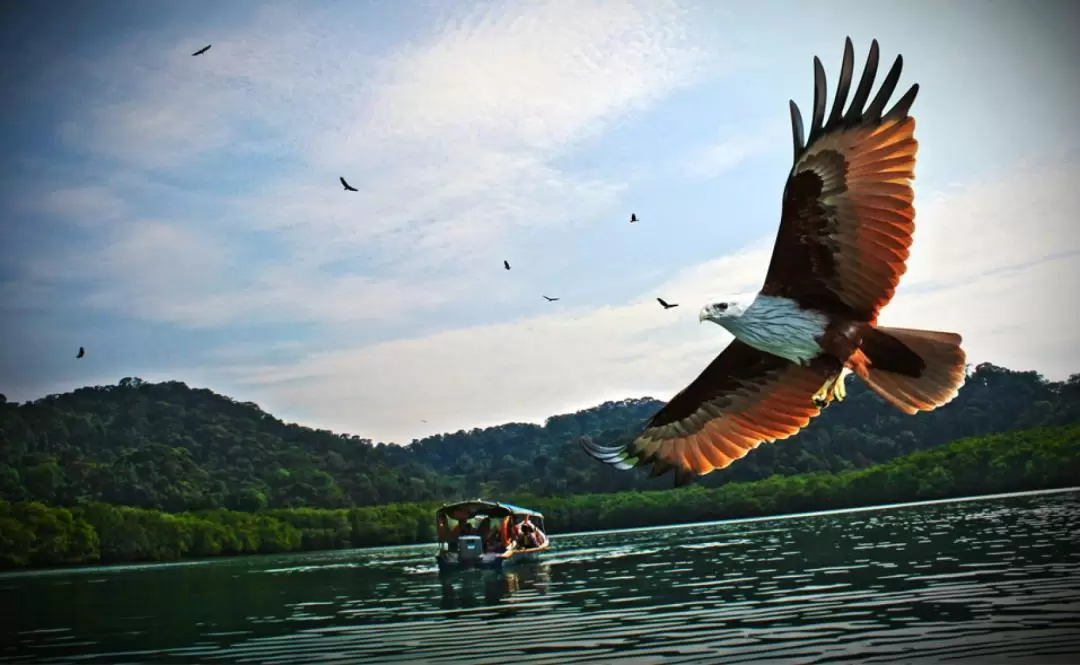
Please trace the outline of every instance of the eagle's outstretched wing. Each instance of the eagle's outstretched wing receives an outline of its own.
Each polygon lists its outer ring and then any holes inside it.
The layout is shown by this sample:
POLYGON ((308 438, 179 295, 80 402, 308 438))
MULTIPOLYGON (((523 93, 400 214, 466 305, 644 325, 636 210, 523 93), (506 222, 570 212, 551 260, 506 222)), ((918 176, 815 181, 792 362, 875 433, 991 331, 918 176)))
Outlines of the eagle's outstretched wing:
POLYGON ((866 106, 878 67, 879 49, 876 39, 872 42, 865 68, 848 111, 842 111, 853 79, 853 46, 847 38, 837 92, 829 117, 825 122, 827 90, 822 61, 814 57, 815 81, 814 106, 810 130, 804 144, 802 117, 795 101, 790 102, 795 160, 784 189, 781 220, 762 294, 789 297, 805 306, 873 322, 881 308, 890 301, 906 265, 914 227, 913 191, 911 187, 916 159, 915 120, 907 114, 920 88, 916 83, 886 112, 885 107, 896 87, 904 60, 898 55, 876 95, 866 106))
POLYGON ((650 420, 638 438, 626 446, 604 447, 582 439, 582 446, 592 457, 623 470, 652 463, 652 475, 657 476, 675 469, 677 487, 699 476, 726 467, 762 443, 787 438, 805 427, 821 410, 811 400, 827 378, 824 373, 757 350, 735 339, 692 383, 679 393, 650 420))

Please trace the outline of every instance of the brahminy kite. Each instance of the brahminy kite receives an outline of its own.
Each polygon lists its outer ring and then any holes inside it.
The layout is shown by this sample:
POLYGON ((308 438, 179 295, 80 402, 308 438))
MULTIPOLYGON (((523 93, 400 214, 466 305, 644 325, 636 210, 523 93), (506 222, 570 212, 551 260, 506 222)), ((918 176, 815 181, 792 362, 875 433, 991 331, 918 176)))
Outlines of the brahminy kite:
POLYGON ((905 269, 914 230, 913 181, 916 158, 915 119, 908 114, 920 86, 914 84, 889 110, 885 110, 902 70, 902 57, 898 55, 874 99, 867 104, 878 66, 879 48, 875 39, 849 109, 843 110, 853 78, 853 45, 847 38, 834 104, 826 121, 827 87, 821 60, 814 58, 815 90, 811 128, 805 140, 801 113, 793 100, 790 104, 795 159, 784 187, 780 225, 763 287, 749 302, 713 302, 700 309, 699 320, 720 324, 735 338, 700 375, 653 416, 635 441, 623 446, 601 446, 583 438, 580 443, 591 456, 622 470, 652 464, 652 477, 674 470, 676 487, 731 464, 761 444, 793 436, 834 399, 843 400, 845 375, 854 373, 887 402, 907 414, 932 410, 954 399, 965 380, 966 358, 960 334, 877 326, 878 313, 890 301, 905 269))

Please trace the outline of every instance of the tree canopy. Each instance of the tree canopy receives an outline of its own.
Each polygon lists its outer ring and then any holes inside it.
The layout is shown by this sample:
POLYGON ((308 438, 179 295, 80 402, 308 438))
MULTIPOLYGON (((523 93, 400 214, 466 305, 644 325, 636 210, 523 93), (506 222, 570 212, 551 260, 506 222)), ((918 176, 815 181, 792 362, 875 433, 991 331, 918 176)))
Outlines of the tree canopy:
MULTIPOLYGON (((359 437, 285 423, 256 406, 176 381, 150 383, 129 376, 115 385, 88 387, 18 405, 0 397, 0 497, 10 501, 38 501, 61 507, 99 503, 175 512, 225 509, 249 512, 272 508, 349 508, 393 503, 442 501, 481 495, 495 497, 521 494, 543 497, 669 488, 671 477, 649 479, 644 472, 621 472, 588 459, 577 442, 584 435, 607 445, 627 441, 663 403, 653 398, 628 399, 549 418, 544 425, 516 423, 433 436, 404 445, 378 443, 359 437)), ((1080 422, 1080 374, 1064 382, 1050 382, 1036 372, 1017 372, 985 363, 974 369, 957 399, 937 411, 909 417, 892 408, 853 378, 845 401, 831 406, 796 437, 762 446, 727 469, 710 474, 698 482, 706 488, 782 475, 857 470, 960 438, 1080 422)))
MULTIPOLYGON (((509 496, 510 500, 542 511, 550 533, 684 523, 1014 491, 1071 486, 1080 475, 1080 426, 1075 425, 961 440, 929 451, 919 451, 873 467, 836 473, 817 472, 793 476, 776 475, 753 482, 731 482, 715 488, 693 486, 676 491, 639 491, 551 497, 509 496)), ((183 558, 433 542, 435 503, 413 503, 339 509, 292 508, 239 512, 221 509, 173 514, 160 511, 95 503, 71 507, 48 506, 39 502, 0 502, 0 567, 172 560, 183 558)))

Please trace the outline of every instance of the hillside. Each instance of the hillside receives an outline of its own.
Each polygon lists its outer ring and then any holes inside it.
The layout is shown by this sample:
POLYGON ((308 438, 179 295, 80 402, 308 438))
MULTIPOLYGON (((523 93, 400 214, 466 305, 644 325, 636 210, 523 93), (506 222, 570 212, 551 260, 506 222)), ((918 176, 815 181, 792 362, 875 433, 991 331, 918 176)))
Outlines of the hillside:
MULTIPOLYGON (((1027 490, 1069 487, 1080 477, 1080 426, 1072 425, 966 439, 927 451, 919 451, 867 469, 773 477, 749 483, 729 483, 717 488, 694 486, 677 491, 627 492, 540 498, 510 496, 543 512, 550 533, 648 526, 779 514, 1027 490)), ((50 506, 37 502, 0 502, 0 568, 72 564, 175 560, 179 558, 250 554, 433 542, 435 503, 409 503, 345 509, 279 509, 247 513, 224 510, 172 513, 95 503, 69 508, 50 506)))
MULTIPOLYGON (((648 479, 644 473, 620 472, 588 459, 576 443, 582 435, 610 444, 632 436, 662 403, 651 398, 609 402, 588 410, 551 417, 545 425, 513 424, 435 436, 401 446, 284 423, 256 406, 178 382, 150 383, 128 377, 117 385, 90 387, 22 404, 8 403, 0 396, 0 496, 10 501, 37 500, 56 505, 77 505, 95 501, 175 512, 221 508, 248 511, 269 507, 343 507, 451 499, 468 495, 530 494, 538 497, 670 488, 671 477, 648 479)), ((1080 374, 1063 383, 1049 382, 1035 372, 1017 372, 984 363, 975 369, 957 400, 937 411, 908 418, 891 408, 852 378, 847 400, 832 407, 795 438, 761 447, 728 469, 706 476, 699 483, 709 488, 733 481, 751 481, 771 476, 859 469, 964 437, 1080 422, 1080 374)))

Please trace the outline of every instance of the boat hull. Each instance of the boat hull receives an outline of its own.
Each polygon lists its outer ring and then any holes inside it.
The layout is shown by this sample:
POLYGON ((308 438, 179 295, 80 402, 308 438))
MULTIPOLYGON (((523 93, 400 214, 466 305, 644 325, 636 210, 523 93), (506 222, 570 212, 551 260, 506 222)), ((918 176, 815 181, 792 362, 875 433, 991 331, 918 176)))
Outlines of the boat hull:
POLYGON ((514 552, 507 556, 496 554, 485 553, 476 559, 461 561, 455 553, 444 551, 439 552, 435 557, 440 571, 476 568, 487 569, 499 569, 519 564, 539 561, 542 553, 549 548, 545 547, 524 551, 514 552))

